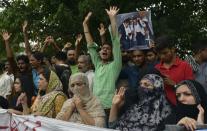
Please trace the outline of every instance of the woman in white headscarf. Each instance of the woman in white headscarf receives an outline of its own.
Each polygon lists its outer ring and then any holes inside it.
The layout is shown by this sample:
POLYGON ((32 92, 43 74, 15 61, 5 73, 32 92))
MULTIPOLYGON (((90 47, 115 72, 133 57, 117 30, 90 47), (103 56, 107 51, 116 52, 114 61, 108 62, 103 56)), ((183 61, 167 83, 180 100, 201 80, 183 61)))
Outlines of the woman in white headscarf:
POLYGON ((78 123, 83 124, 92 125, 100 127, 104 127, 105 123, 105 114, 103 109, 98 99, 90 92, 89 85, 87 77, 84 73, 76 73, 70 77, 69 84, 69 89, 74 95, 72 98, 67 100, 64 104, 60 112, 57 116, 56 119, 64 120, 66 121, 78 123))

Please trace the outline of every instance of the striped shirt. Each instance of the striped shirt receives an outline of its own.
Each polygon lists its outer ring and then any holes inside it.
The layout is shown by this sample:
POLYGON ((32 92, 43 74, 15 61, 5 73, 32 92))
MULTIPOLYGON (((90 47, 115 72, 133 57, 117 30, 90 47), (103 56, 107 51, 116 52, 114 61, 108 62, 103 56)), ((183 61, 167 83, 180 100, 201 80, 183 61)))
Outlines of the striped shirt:
POLYGON ((110 62, 106 64, 102 63, 102 62, 97 51, 96 50, 97 48, 96 43, 92 43, 94 44, 88 46, 88 50, 90 54, 92 61, 95 67, 95 73, 93 90, 93 94, 100 99, 102 105, 104 109, 108 109, 111 108, 112 103, 112 99, 114 95, 115 91, 115 83, 118 77, 121 70, 122 64, 121 55, 120 44, 120 40, 118 36, 118 35, 113 38, 112 36, 112 41, 113 47, 112 51, 113 55, 113 61, 110 62))
POLYGON ((199 71, 199 65, 195 60, 192 55, 185 55, 185 61, 187 61, 193 70, 194 74, 195 73, 199 71))

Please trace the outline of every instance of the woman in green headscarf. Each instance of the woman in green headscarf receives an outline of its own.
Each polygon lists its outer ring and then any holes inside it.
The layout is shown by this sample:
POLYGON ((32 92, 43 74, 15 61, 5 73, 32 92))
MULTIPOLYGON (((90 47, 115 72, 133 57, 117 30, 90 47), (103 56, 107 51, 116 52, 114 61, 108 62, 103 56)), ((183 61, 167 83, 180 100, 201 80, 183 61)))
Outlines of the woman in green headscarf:
POLYGON ((31 108, 28 108, 28 106, 26 102, 27 98, 25 94, 26 93, 22 93, 18 99, 22 104, 23 108, 23 113, 24 115, 28 114, 32 114, 49 117, 51 118, 55 118, 58 113, 61 109, 64 102, 67 98, 63 92, 62 91, 62 84, 59 79, 57 75, 52 71, 46 68, 40 75, 40 79, 38 83, 39 90, 38 95, 31 108))

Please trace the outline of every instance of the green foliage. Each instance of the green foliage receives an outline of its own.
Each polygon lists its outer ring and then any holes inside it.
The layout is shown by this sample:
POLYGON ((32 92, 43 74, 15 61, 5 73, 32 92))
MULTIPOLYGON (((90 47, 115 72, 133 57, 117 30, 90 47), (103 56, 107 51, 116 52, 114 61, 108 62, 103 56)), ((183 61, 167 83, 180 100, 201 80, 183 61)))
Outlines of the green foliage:
MULTIPOLYGON (((141 1, 133 0, 129 1, 123 0, 26 0, 14 0, 0 14, 0 28, 1 30, 5 29, 12 33, 12 37, 10 41, 12 46, 17 51, 21 49, 17 46, 21 42, 23 42, 23 38, 21 25, 25 19, 29 21, 29 38, 34 41, 35 40, 42 42, 47 35, 52 35, 62 47, 66 41, 70 41, 74 42, 76 33, 82 32, 82 21, 85 15, 89 11, 93 11, 93 16, 90 24, 92 33, 96 41, 100 42, 98 33, 97 28, 100 22, 109 23, 108 18, 106 14, 104 9, 109 7, 111 5, 117 5, 120 9, 120 13, 125 13, 135 11, 137 7, 139 10, 150 9, 152 13, 152 19, 155 36, 166 34, 170 35, 174 38, 176 42, 178 47, 183 50, 190 48, 191 42, 193 40, 198 39, 201 37, 207 37, 207 4, 205 0, 193 0, 189 1, 183 0, 153 0, 141 1)), ((0 44, 0 57, 5 56, 5 49, 3 44, 0 44)), ((1 43, 3 42, 1 39, 1 43)))

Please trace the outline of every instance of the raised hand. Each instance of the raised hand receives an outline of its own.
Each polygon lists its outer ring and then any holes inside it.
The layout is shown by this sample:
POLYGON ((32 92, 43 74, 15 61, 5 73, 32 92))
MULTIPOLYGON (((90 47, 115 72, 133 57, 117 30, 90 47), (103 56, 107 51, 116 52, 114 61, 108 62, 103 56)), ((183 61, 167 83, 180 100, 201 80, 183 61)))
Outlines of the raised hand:
POLYGON ((72 46, 72 43, 68 42, 64 45, 64 49, 69 48, 72 46))
POLYGON ((85 18, 83 22, 83 25, 88 24, 88 22, 92 14, 92 12, 89 12, 85 18))
POLYGON ((49 43, 50 36, 47 36, 45 39, 44 43, 47 44, 49 43))
POLYGON ((110 6, 109 10, 107 9, 105 9, 109 17, 115 17, 117 14, 119 10, 116 6, 110 6))
POLYGON ((105 35, 107 29, 105 27, 103 23, 100 23, 100 27, 98 28, 100 35, 101 36, 105 35))
POLYGON ((112 8, 111 6, 109 10, 107 9, 105 9, 109 17, 111 24, 111 33, 112 37, 114 37, 118 35, 118 31, 116 19, 116 16, 119 10, 116 6, 112 6, 112 8))
POLYGON ((2 34, 3 39, 4 41, 8 41, 10 39, 11 33, 9 33, 6 31, 5 30, 2 34))
POLYGON ((51 36, 47 36, 44 42, 45 44, 49 44, 54 43, 54 38, 51 36))
POLYGON ((49 42, 51 43, 55 43, 53 36, 50 36, 49 42))
POLYGON ((83 37, 82 34, 78 34, 76 37, 75 46, 81 45, 80 44, 80 43, 83 37))
POLYGON ((197 107, 199 111, 199 113, 197 119, 198 124, 204 124, 204 111, 203 107, 199 104, 197 107))
POLYGON ((24 32, 26 32, 27 27, 28 23, 29 22, 25 20, 22 26, 23 33, 24 32))
POLYGON ((119 108, 122 106, 123 106, 124 102, 124 98, 125 90, 127 90, 123 87, 121 87, 118 92, 116 89, 116 93, 113 98, 112 103, 114 105, 119 108))
POLYGON ((16 105, 17 106, 20 104, 24 105, 27 104, 27 98, 26 93, 20 93, 22 94, 18 97, 16 105))
POLYGON ((83 37, 82 34, 78 34, 76 37, 76 41, 80 43, 83 37))

